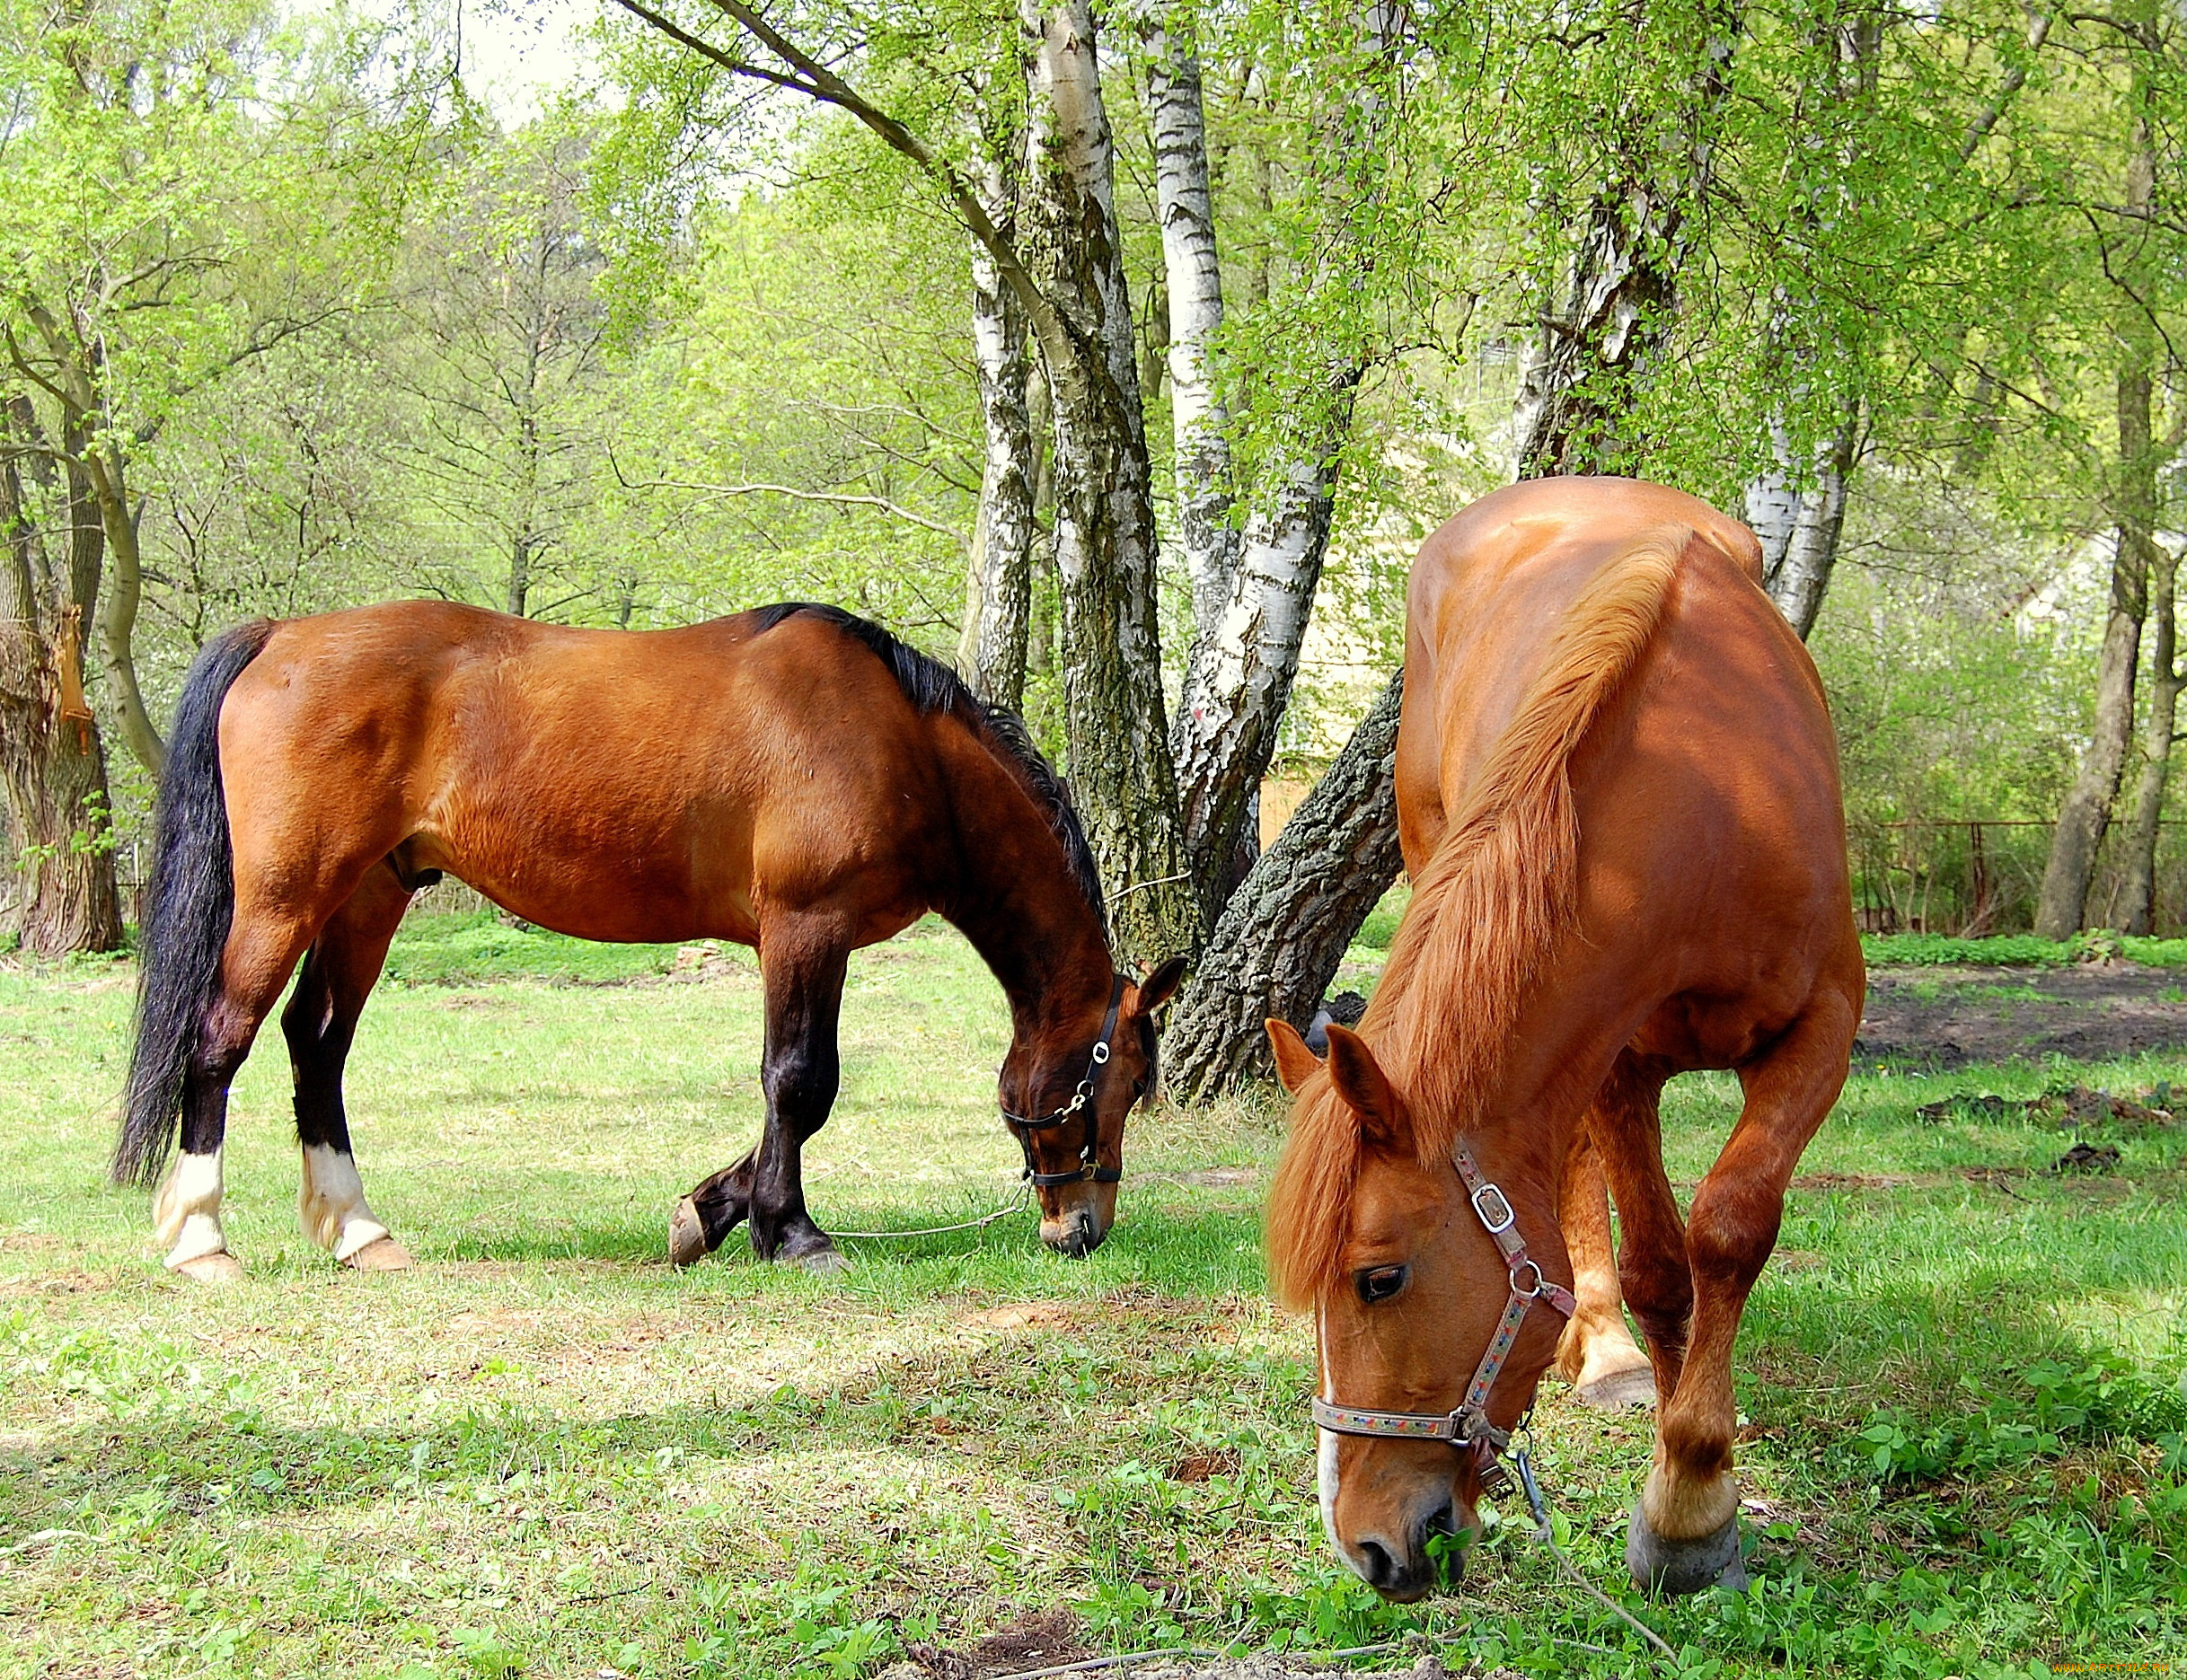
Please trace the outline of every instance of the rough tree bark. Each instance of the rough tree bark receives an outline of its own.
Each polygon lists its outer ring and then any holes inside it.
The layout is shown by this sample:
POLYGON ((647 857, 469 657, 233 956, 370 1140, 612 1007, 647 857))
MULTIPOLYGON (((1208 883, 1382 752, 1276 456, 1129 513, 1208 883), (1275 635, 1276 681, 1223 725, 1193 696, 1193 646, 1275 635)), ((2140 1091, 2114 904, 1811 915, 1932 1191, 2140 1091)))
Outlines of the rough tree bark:
POLYGON ((2153 556, 2147 630, 2152 638, 2148 700, 2133 821, 2128 841, 2120 893, 2120 931, 2147 936, 2156 930, 2156 853, 2168 778, 2183 676, 2177 660, 2176 586, 2180 556, 2168 547, 2159 546, 2153 556))
POLYGON ((1019 243, 1027 267, 1075 345, 1063 366, 1043 347, 1053 407, 1057 537, 1070 775, 1113 899, 1115 931, 1127 960, 1198 952, 1205 930, 1186 868, 1161 680, 1156 598, 1157 536, 1130 305, 1113 198, 1113 143, 1102 96, 1092 12, 1088 0, 1063 0, 1063 4, 1027 4, 1021 15, 1028 43, 1028 170, 1019 243))
POLYGON ((1356 392, 1368 365, 1370 335, 1354 318, 1372 268, 1389 136, 1382 130, 1398 104, 1389 83, 1399 73, 1397 15, 1389 5, 1373 4, 1362 12, 1359 67, 1327 119, 1318 191, 1324 226, 1313 267, 1300 277, 1286 314, 1310 323, 1328 342, 1301 388, 1279 393, 1278 438, 1253 488, 1216 615, 1199 623, 1174 735, 1185 848, 1206 916, 1214 921, 1254 860, 1256 796, 1291 697, 1328 542, 1342 453, 1349 435, 1356 392))
POLYGON ((1706 36, 1696 41, 1677 147, 1663 153, 1625 132, 1615 138, 1612 177, 1592 198, 1559 292, 1545 305, 1539 332, 1527 347, 1513 417, 1512 459, 1514 478, 1617 471, 1629 465, 1633 442, 1622 431, 1639 387, 1668 343, 1676 315, 1679 277, 1689 250, 1691 215, 1708 186, 1715 117, 1727 97, 1729 65, 1740 22, 1734 8, 1708 6, 1706 36))
POLYGON ((1394 676, 1328 770, 1233 894, 1163 1038, 1166 1076, 1171 1094, 1186 1100, 1204 1099, 1270 1072, 1265 1021, 1282 1017, 1303 1031, 1333 978, 1350 939, 1401 870, 1394 789, 1394 761, 1403 677, 1394 676))
MULTIPOLYGON (((1027 400, 1030 358, 1024 313, 983 245, 972 242, 973 339, 984 427, 983 481, 969 561, 966 608, 957 655, 958 672, 982 698, 1017 709, 1022 706, 1027 664, 1036 468, 1027 400)), ((991 145, 985 150, 976 187, 1003 239, 1016 238, 1017 160, 991 145)))
POLYGON ((2134 723, 2136 675, 2154 550, 2155 482, 2149 453, 2150 381, 2147 362, 2121 373, 2117 384, 2121 484, 2109 603, 2098 662, 2094 731, 2059 813, 2039 897, 2034 931, 2044 938, 2065 939, 2084 927, 2097 855, 2121 780, 2134 723))
POLYGON ((7 831, 17 875, 8 921, 25 948, 42 955, 120 949, 123 928, 110 839, 109 791, 98 726, 84 699, 81 682, 81 631, 90 601, 77 590, 81 567, 51 566, 24 488, 20 449, 31 422, 26 401, 11 404, 0 430, 0 786, 4 786, 7 831))
MULTIPOLYGON (((2034 931, 2054 940, 2068 937, 2084 927, 2096 858, 2118 793, 2133 729, 2137 669, 2150 576, 2156 562, 2157 451, 2153 433, 2153 371, 2156 363, 2156 336, 2136 290, 2147 259, 2143 252, 2106 253, 2106 265, 2120 276, 2119 328, 2122 356, 2116 383, 2117 464, 2112 511, 2116 528, 2109 603, 2098 663, 2094 732, 2059 814, 2039 898, 2034 931)), ((2154 201, 2156 163, 2148 79, 2138 62, 2130 99, 2134 140, 2127 172, 2125 199, 2131 211, 2145 216, 2154 201)))

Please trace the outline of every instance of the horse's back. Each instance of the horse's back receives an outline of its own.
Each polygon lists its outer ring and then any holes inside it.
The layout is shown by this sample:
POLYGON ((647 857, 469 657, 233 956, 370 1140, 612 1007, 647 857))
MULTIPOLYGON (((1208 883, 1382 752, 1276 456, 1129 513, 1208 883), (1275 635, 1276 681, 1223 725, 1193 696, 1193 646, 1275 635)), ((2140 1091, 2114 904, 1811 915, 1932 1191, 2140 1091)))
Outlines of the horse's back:
MULTIPOLYGON (((870 861, 874 834, 889 833, 892 857, 918 843, 906 811, 939 806, 921 784, 925 724, 883 662, 835 626, 814 616, 747 613, 679 629, 631 632, 545 624, 450 603, 405 601, 284 622, 230 693, 222 718, 222 763, 237 828, 293 868, 305 826, 341 835, 340 853, 322 866, 335 874, 404 844, 410 865, 452 872, 535 920, 594 937, 754 937, 755 879, 789 899, 828 889, 870 861)), ((880 871, 869 884, 877 900, 899 896, 880 871)))
POLYGON ((1424 546, 1409 589, 1407 712, 1398 746, 1398 789, 1409 864, 1432 852, 1548 664, 1553 646, 1607 575, 1652 543, 1676 549, 1653 632, 1616 694, 1590 725, 1568 762, 1579 831, 1578 896, 1583 938, 1596 951, 1618 949, 1665 995, 1744 996, 1767 1017, 1797 1007, 1823 976, 1856 965, 1835 738, 1817 673, 1804 647, 1759 586, 1759 548, 1746 527, 1684 493, 1628 479, 1530 480, 1483 499, 1444 526, 1424 546))

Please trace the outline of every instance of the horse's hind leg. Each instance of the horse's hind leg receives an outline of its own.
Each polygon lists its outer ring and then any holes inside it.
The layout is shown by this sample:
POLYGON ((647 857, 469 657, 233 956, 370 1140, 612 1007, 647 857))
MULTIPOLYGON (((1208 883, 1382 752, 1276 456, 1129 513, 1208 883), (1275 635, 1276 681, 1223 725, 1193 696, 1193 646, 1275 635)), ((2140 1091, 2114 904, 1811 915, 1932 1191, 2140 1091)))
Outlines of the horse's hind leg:
POLYGON ((230 1087, 309 937, 308 928, 293 917, 237 903, 222 956, 220 990, 206 1013, 184 1079, 180 1130, 181 1153, 154 1198, 153 1218, 159 1242, 168 1246, 166 1267, 202 1281, 240 1277, 242 1266, 229 1254, 219 1213, 224 1192, 223 1151, 230 1087))
POLYGON ((716 1249, 748 1215, 759 1152, 757 1146, 734 1165, 709 1176, 680 1201, 671 1218, 668 1250, 673 1265, 689 1267, 716 1249))
POLYGON ((379 974, 390 943, 412 895, 384 862, 370 870, 356 892, 326 924, 311 947, 282 1019, 294 1071, 295 1115, 302 1161, 299 1213, 304 1234, 340 1261, 358 1270, 394 1270, 409 1265, 409 1257, 368 1208, 353 1157, 342 1091, 343 1069, 360 1013, 379 974))
POLYGON ((1845 1079, 1856 1014, 1846 998, 1833 991, 1821 994, 1768 1052, 1739 1071, 1746 1098, 1739 1123, 1695 1195, 1687 1223, 1685 1247, 1692 1286, 1692 1316, 1672 1390, 1660 1403, 1654 1463, 1629 1527, 1627 1559, 1635 1584, 1669 1593, 1692 1592, 1719 1582, 1742 1586, 1737 1519, 1740 1495, 1732 1467, 1736 1412, 1730 1362, 1745 1299, 1772 1250, 1782 1219, 1783 1198, 1799 1156, 1837 1098, 1845 1079))
POLYGON ((1621 1125, 1627 1083, 1614 1072, 1598 1095, 1585 1122, 1575 1130, 1565 1168, 1560 1196, 1560 1225, 1574 1269, 1576 1308, 1559 1344, 1556 1368, 1583 1403, 1602 1411, 1653 1404, 1655 1390, 1649 1361, 1635 1341, 1626 1322, 1610 1232, 1609 1211, 1602 1165, 1592 1139, 1591 1127, 1621 1125))

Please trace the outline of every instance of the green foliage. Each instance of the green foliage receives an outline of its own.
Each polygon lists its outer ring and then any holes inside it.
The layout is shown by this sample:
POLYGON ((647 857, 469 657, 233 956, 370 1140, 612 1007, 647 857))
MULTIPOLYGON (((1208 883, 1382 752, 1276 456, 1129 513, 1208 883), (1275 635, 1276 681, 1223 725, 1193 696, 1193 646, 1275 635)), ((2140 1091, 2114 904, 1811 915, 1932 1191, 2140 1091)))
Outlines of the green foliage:
POLYGON ((2116 955, 2149 967, 2187 967, 2187 939, 2123 936, 2098 930, 2062 942, 2025 935, 1963 938, 1932 934, 1864 935, 1863 950, 1871 964, 2066 967, 2103 955, 2116 955))

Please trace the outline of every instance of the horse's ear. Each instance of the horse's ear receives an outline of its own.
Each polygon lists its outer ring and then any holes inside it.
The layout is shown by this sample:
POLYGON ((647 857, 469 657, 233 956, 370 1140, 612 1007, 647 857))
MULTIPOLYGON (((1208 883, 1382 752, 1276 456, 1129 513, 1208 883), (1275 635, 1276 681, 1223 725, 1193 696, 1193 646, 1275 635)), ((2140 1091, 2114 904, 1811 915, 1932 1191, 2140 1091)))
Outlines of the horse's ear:
POLYGON ((1304 1082, 1321 1068, 1321 1062, 1307 1046, 1301 1035, 1286 1020, 1272 1018, 1266 1021, 1265 1027, 1274 1052, 1278 1076, 1286 1092, 1295 1095, 1304 1082))
POLYGON ((1185 956, 1172 956, 1147 973, 1139 983, 1135 1005, 1138 1013, 1151 1016, 1168 1002, 1177 990, 1185 974, 1186 964, 1185 956))
POLYGON ((1354 1032, 1333 1023, 1327 1029, 1329 1069, 1334 1087, 1359 1117, 1363 1137, 1369 1144, 1393 1153, 1408 1154, 1412 1150, 1411 1125, 1399 1095, 1380 1067, 1369 1047, 1354 1032))

